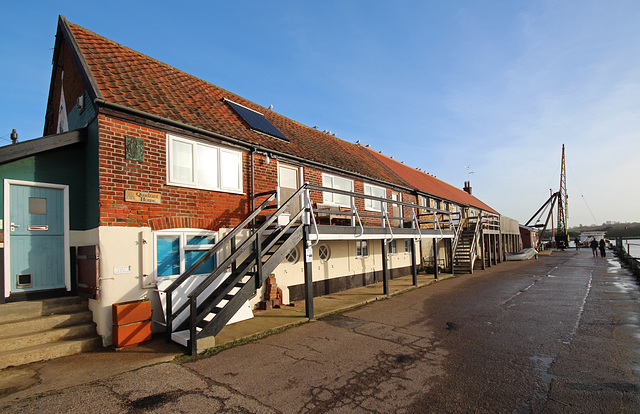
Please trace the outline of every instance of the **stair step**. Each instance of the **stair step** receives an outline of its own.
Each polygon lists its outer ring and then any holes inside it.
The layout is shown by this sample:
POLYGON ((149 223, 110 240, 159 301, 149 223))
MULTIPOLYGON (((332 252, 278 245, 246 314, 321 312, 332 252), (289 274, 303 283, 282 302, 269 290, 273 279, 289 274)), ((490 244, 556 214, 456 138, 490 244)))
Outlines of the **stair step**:
POLYGON ((48 330, 25 335, 18 334, 11 336, 6 336, 0 339, 0 349, 6 351, 24 348, 40 344, 45 344, 58 341, 77 338, 87 337, 96 334, 95 323, 89 323, 48 330))
POLYGON ((64 297, 47 299, 35 301, 27 301, 2 304, 0 307, 0 324, 3 324, 28 319, 56 314, 71 313, 75 313, 87 310, 87 300, 82 297, 64 297))
POLYGON ((3 333, 3 337, 8 337, 18 335, 26 335, 53 329, 66 327, 74 325, 89 323, 92 321, 92 313, 85 309, 86 311, 66 314, 57 314, 26 319, 18 321, 1 324, 0 329, 3 333))
POLYGON ((71 339, 52 343, 32 345, 21 349, 0 351, 0 370, 10 366, 16 366, 34 362, 47 360, 56 358, 94 350, 98 349, 102 347, 102 339, 96 335, 91 337, 71 339))

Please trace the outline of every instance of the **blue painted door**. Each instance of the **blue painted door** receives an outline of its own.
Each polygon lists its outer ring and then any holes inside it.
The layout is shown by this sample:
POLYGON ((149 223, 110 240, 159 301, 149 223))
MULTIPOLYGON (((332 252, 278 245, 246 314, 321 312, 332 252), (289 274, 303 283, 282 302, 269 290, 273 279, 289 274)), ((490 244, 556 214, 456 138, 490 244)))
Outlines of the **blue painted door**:
POLYGON ((12 292, 21 292, 50 289, 65 288, 64 215, 64 189, 11 184, 10 189, 10 224, 10 272, 11 280, 10 284, 12 292))

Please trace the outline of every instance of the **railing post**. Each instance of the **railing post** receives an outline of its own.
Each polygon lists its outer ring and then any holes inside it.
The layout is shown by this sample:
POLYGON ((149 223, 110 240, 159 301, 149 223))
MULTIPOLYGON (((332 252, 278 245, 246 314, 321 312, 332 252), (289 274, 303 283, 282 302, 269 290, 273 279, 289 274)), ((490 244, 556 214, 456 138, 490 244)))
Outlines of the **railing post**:
POLYGON ((189 298, 190 302, 190 316, 189 314, 190 322, 189 326, 190 340, 190 351, 192 356, 197 356, 197 339, 196 335, 197 313, 197 297, 194 296, 189 298))
MULTIPOLYGON (((235 253, 236 249, 236 239, 234 235, 231 239, 231 254, 235 253)), ((232 266, 231 264, 232 273, 235 273, 236 269, 236 261, 233 261, 232 266)))
POLYGON ((172 292, 167 292, 165 293, 166 299, 166 309, 165 313, 166 317, 166 324, 165 326, 167 334, 167 342, 171 341, 172 327, 172 321, 173 317, 172 312, 172 292))
POLYGON ((389 280, 387 260, 387 246, 386 239, 381 239, 382 254, 383 288, 383 292, 386 297, 389 297, 389 280))
POLYGON ((434 265, 434 274, 435 280, 439 280, 438 259, 438 251, 437 240, 435 237, 433 240, 433 245, 434 265))
POLYGON ((454 276, 454 261, 455 257, 454 244, 454 239, 449 239, 451 240, 450 245, 450 253, 451 263, 450 267, 451 271, 451 275, 454 276))
POLYGON ((412 274, 412 279, 413 285, 414 287, 418 287, 417 273, 416 260, 416 255, 415 240, 413 239, 409 239, 410 241, 411 262, 412 274))
POLYGON ((255 237, 255 251, 256 269, 255 282, 256 290, 260 289, 262 285, 262 247, 260 238, 260 234, 256 232, 254 235, 255 237))
POLYGON ((489 265, 489 267, 493 266, 493 258, 494 260, 493 253, 493 245, 492 241, 493 237, 492 238, 490 233, 487 238, 487 240, 489 243, 489 248, 487 249, 487 253, 489 253, 488 261, 487 262, 489 265))
POLYGON ((308 250, 313 248, 310 245, 309 228, 309 224, 305 224, 303 228, 303 247, 304 263, 305 299, 305 307, 306 317, 310 320, 314 320, 313 286, 312 270, 313 260, 312 249, 310 255, 308 250))
MULTIPOLYGON (((482 261, 482 270, 486 270, 486 266, 485 261, 486 257, 485 244, 484 236, 484 232, 481 227, 480 232, 481 245, 482 261)), ((481 226, 482 225, 481 222, 477 224, 481 226)))

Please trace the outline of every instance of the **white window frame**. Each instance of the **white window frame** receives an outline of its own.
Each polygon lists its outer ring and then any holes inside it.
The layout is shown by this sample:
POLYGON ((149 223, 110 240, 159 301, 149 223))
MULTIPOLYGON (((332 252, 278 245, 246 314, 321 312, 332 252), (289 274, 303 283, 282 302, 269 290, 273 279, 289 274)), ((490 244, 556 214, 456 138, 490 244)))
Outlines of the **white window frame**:
MULTIPOLYGON (((386 194, 387 192, 386 188, 378 186, 365 183, 364 186, 364 194, 377 197, 386 198, 386 194), (382 194, 377 194, 379 192, 382 194)), ((386 202, 365 198, 365 210, 372 211, 380 212, 383 205, 386 210, 386 202)))
POLYGON ((421 198, 421 206, 425 208, 421 209, 424 211, 422 212, 427 212, 429 207, 429 197, 423 196, 421 198))
POLYGON ((392 239, 388 244, 388 254, 391 255, 396 255, 397 253, 397 239, 392 239))
MULTIPOLYGON (((153 275, 155 280, 170 280, 176 278, 187 270, 186 266, 185 251, 206 251, 211 249, 218 241, 218 236, 217 232, 206 230, 181 228, 177 229, 160 230, 153 233, 153 275), (157 241, 160 236, 178 236, 180 240, 180 270, 179 274, 175 275, 159 276, 157 268, 158 258, 157 241), (187 245, 188 236, 214 236, 214 244, 191 245, 187 245)), ((219 253, 214 254, 214 270, 219 262, 219 253)))
POLYGON ((404 242, 404 253, 411 253, 411 243, 413 243, 413 240, 411 239, 405 239, 404 242))
POLYGON ((368 240, 356 240, 356 258, 364 258, 369 257, 369 251, 368 240), (366 254, 362 254, 364 250, 366 250, 366 254), (360 253, 357 252, 360 251, 360 253))
MULTIPOLYGON (((346 196, 346 195, 331 193, 333 192, 323 191, 323 203, 326 204, 350 208, 351 206, 351 196, 346 196), (349 197, 349 203, 341 203, 335 201, 336 196, 341 197, 349 197)), ((346 178, 334 175, 322 173, 322 187, 336 188, 335 185, 335 180, 341 180, 350 184, 350 190, 346 190, 349 191, 354 192, 354 181, 346 178), (331 182, 329 186, 326 182, 328 178, 331 182)))
POLYGON ((181 137, 167 134, 166 154, 167 176, 167 184, 184 187, 243 194, 243 174, 242 170, 243 162, 243 154, 242 152, 181 137), (173 147, 173 142, 178 142, 190 145, 192 149, 191 156, 191 164, 192 180, 181 180, 174 176, 173 167, 174 158, 173 147), (198 175, 198 154, 202 152, 197 150, 199 147, 211 150, 215 150, 217 159, 216 166, 216 184, 212 186, 202 184, 199 179, 198 175), (237 161, 237 169, 223 169, 222 164, 223 155, 235 157, 237 161), (232 187, 223 185, 224 179, 228 174, 232 174, 228 177, 236 176, 238 181, 237 186, 232 187))

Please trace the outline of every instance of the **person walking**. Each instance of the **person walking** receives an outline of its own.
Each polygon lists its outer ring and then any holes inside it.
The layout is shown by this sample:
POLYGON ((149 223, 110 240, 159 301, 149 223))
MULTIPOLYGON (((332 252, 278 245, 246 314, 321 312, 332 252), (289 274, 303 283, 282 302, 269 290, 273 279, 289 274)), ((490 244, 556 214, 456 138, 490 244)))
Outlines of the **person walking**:
POLYGON ((599 243, 599 245, 600 253, 601 257, 606 257, 606 250, 605 252, 606 245, 604 239, 601 239, 599 243))
POLYGON ((574 241, 576 249, 577 250, 581 249, 580 248, 580 238, 578 237, 576 237, 574 241))
POLYGON ((590 246, 592 250, 593 256, 596 257, 598 256, 597 249, 598 251, 598 243, 595 238, 596 237, 593 237, 590 243, 590 246))

